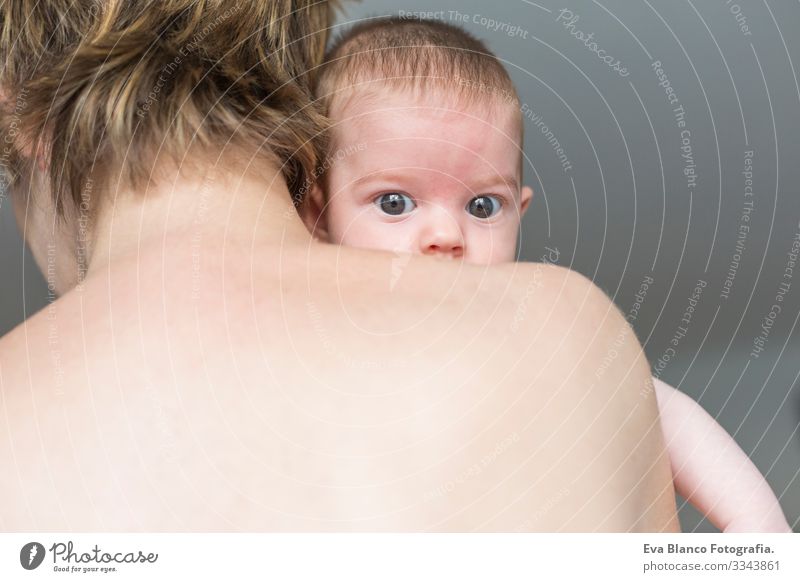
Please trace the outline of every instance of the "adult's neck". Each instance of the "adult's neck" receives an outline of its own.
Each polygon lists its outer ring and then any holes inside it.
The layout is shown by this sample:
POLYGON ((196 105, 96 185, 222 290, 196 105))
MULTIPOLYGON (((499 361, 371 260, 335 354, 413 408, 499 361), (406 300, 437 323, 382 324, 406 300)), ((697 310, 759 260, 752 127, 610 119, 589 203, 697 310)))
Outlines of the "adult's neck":
POLYGON ((284 179, 277 168, 267 167, 230 169, 235 166, 218 162, 214 164, 192 164, 196 171, 183 170, 163 171, 145 190, 122 190, 98 210, 91 229, 91 243, 85 271, 87 277, 106 270, 121 259, 140 255, 154 248, 160 253, 168 253, 170 248, 201 237, 206 245, 215 241, 239 249, 267 245, 309 244, 311 237, 294 208, 284 179))

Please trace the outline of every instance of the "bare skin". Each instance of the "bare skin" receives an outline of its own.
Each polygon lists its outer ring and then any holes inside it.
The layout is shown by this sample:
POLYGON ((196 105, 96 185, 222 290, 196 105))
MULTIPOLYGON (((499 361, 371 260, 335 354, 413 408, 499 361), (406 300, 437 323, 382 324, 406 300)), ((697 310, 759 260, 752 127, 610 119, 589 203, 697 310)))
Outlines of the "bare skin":
MULTIPOLYGON (((646 390, 650 370, 636 342, 621 347, 615 366, 598 379, 595 374, 623 319, 606 297, 583 277, 553 266, 520 263, 486 268, 422 257, 399 261, 391 254, 338 247, 313 241, 291 205, 289 194, 279 177, 238 171, 225 175, 221 162, 212 180, 176 176, 145 193, 121 193, 98 214, 91 233, 86 279, 76 288, 74 227, 68 223, 58 241, 59 268, 51 271, 63 296, 0 341, 0 527, 4 530, 95 531, 242 531, 677 531, 673 490, 652 389, 646 390)), ((18 213, 37 259, 47 270, 47 206, 40 203, 18 213)))

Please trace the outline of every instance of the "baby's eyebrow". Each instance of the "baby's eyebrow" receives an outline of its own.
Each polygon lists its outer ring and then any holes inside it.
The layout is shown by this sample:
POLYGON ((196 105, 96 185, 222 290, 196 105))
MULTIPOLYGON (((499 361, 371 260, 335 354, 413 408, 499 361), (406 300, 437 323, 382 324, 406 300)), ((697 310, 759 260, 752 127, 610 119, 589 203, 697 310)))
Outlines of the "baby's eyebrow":
MULTIPOLYGON (((467 187, 478 193, 480 193, 498 185, 508 186, 509 185, 517 189, 520 187, 518 176, 506 175, 492 174, 473 179, 456 177, 456 179, 462 180, 467 187)), ((409 179, 409 174, 418 171, 424 171, 420 168, 407 168, 400 171, 395 169, 389 170, 380 170, 367 174, 356 179, 353 184, 359 184, 370 181, 377 180, 397 183, 400 182, 407 182, 409 179)))
MULTIPOLYGON (((354 180, 353 184, 359 184, 370 181, 377 180, 396 183, 407 181, 409 172, 414 172, 416 169, 410 168, 400 171, 395 169, 391 170, 380 170, 368 173, 354 180)), ((416 171, 420 171, 417 168, 416 171)))
POLYGON ((500 184, 505 185, 510 185, 519 190, 519 177, 517 176, 493 174, 493 175, 484 176, 470 181, 467 185, 476 191, 481 191, 500 184))

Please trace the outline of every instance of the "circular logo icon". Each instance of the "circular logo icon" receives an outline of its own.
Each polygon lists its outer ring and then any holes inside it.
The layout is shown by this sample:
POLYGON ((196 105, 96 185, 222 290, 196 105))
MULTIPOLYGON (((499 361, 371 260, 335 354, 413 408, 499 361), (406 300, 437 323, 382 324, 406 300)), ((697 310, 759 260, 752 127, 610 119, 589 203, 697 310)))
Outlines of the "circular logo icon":
POLYGON ((46 554, 44 546, 40 543, 36 542, 29 542, 23 546, 20 552, 20 562, 23 568, 27 570, 32 570, 40 566, 44 559, 46 554))

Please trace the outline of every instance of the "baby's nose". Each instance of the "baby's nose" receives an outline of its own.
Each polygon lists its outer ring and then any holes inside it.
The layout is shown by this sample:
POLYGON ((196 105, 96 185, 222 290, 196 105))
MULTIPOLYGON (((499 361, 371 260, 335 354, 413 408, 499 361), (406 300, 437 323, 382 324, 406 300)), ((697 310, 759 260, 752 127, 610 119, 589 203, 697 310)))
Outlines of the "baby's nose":
POLYGON ((453 259, 462 258, 464 254, 464 240, 462 231, 458 222, 444 208, 432 209, 421 234, 420 242, 422 254, 453 259))

